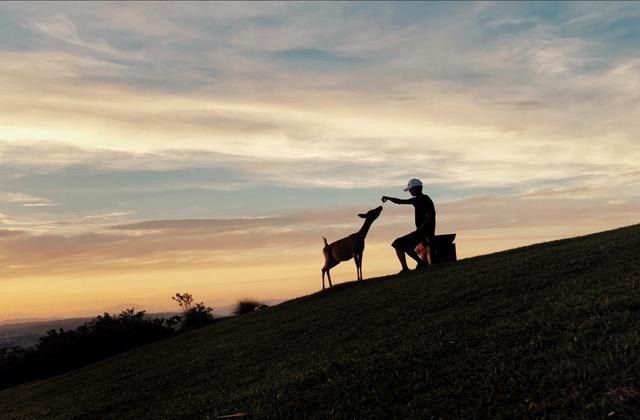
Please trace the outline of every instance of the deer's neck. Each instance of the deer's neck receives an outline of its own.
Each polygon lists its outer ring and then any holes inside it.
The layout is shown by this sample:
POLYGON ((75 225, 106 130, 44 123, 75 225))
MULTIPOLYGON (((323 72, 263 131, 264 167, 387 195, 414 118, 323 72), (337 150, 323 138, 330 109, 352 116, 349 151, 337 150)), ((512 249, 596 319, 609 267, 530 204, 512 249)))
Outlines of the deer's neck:
POLYGON ((361 228, 359 232, 359 233, 363 238, 366 237, 367 234, 373 222, 374 221, 370 219, 366 219, 361 228))

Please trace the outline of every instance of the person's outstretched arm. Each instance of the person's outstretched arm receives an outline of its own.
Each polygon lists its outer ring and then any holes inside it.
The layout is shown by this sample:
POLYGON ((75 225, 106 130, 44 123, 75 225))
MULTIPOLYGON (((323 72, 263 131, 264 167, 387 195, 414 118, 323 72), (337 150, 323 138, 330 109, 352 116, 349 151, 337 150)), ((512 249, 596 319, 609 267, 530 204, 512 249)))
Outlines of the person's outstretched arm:
POLYGON ((396 204, 410 204, 412 203, 412 199, 401 199, 392 197, 384 196, 381 199, 384 204, 387 200, 390 201, 396 204))

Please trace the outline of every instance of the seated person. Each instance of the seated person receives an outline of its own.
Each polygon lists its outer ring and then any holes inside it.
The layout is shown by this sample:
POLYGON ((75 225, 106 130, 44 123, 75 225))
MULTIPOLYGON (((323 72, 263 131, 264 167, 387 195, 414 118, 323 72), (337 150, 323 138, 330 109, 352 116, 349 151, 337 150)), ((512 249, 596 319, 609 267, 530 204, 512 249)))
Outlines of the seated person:
POLYGON ((431 246, 434 242, 435 236, 436 214, 434 204, 428 195, 423 194, 422 189, 422 182, 418 179, 414 178, 409 181, 407 186, 403 191, 409 191, 412 196, 410 199, 402 199, 385 196, 382 197, 382 202, 390 201, 396 204, 410 204, 414 206, 415 212, 415 220, 416 230, 404 236, 398 238, 392 243, 402 267, 401 273, 409 270, 407 264, 405 254, 407 254, 417 262, 417 268, 423 267, 431 265, 431 246), (422 260, 417 254, 415 248, 421 244, 424 248, 426 257, 426 261, 422 260))

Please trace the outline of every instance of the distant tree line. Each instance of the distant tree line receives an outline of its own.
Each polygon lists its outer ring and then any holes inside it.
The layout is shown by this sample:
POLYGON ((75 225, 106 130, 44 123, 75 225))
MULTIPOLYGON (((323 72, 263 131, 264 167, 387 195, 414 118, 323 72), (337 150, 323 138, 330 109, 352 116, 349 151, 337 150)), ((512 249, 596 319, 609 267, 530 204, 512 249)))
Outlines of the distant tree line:
MULTIPOLYGON (((182 314, 170 317, 151 317, 144 311, 136 311, 133 307, 118 314, 105 313, 83 324, 74 330, 52 329, 42 336, 35 347, 27 347, 17 346, 0 349, 0 390, 23 383, 55 376, 134 348, 184 332, 211 324, 214 320, 213 309, 202 302, 195 303, 191 293, 176 293, 172 298, 182 310, 182 314)), ((253 298, 244 298, 237 302, 234 314, 240 315, 268 308, 265 304, 253 298)))
POLYGON ((61 329, 48 331, 34 348, 15 347, 0 349, 0 389, 35 380, 46 378, 66 372, 142 345, 166 338, 182 332, 207 325, 213 322, 213 308, 205 306, 202 302, 194 304, 192 295, 187 293, 181 294, 177 293, 173 298, 183 310, 183 314, 167 318, 156 318, 148 316, 145 311, 136 311, 132 308, 115 315, 105 313, 83 324, 76 329, 67 331, 61 329))

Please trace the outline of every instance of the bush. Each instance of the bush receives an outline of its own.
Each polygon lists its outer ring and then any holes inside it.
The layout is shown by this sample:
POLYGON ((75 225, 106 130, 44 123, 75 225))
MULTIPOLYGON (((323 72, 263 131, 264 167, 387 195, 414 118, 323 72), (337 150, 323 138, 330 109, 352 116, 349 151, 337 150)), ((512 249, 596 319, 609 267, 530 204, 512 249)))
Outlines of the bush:
POLYGON ((267 306, 267 305, 253 298, 245 298, 238 301, 234 310, 234 315, 240 315, 256 311, 258 309, 262 309, 267 306))
POLYGON ((183 310, 183 314, 181 328, 183 330, 193 329, 205 326, 211 324, 213 321, 213 308, 205 306, 203 302, 196 303, 194 307, 193 300, 193 296, 188 293, 181 294, 177 293, 172 298, 183 310))
POLYGON ((207 307, 201 302, 189 309, 184 313, 184 317, 183 328, 188 329, 197 328, 211 324, 213 320, 213 307, 207 307))

